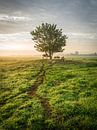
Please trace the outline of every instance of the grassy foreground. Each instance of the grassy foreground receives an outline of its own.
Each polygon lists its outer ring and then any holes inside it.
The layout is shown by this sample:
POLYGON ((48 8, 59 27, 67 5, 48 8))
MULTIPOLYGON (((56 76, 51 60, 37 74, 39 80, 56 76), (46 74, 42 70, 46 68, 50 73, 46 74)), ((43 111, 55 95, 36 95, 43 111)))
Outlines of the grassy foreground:
POLYGON ((24 59, 12 58, 0 58, 0 75, 1 79, 0 94, 0 130, 57 130, 97 130, 97 58, 85 58, 73 59, 71 60, 67 58, 64 62, 59 60, 53 61, 53 64, 51 64, 45 60, 33 60, 25 58, 24 59))

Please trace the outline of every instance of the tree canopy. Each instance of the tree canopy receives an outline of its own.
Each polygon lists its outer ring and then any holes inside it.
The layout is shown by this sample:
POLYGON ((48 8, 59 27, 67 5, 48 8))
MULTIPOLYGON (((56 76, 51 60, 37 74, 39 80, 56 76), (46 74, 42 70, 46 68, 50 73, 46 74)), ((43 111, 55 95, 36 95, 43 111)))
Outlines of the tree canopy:
POLYGON ((47 53, 50 58, 51 59, 52 59, 53 53, 60 52, 61 52, 65 49, 62 48, 66 45, 66 41, 67 37, 66 35, 62 35, 62 29, 57 29, 57 25, 53 24, 43 23, 39 26, 38 27, 37 26, 35 30, 31 32, 32 38, 35 42, 35 46, 34 46, 38 51, 45 52, 46 55, 47 53))

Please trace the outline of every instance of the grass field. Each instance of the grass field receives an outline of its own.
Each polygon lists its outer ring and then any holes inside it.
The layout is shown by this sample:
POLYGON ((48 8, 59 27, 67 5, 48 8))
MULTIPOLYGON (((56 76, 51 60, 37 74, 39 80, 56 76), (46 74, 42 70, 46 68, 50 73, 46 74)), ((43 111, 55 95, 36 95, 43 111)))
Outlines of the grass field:
POLYGON ((69 59, 67 57, 65 61, 57 60, 51 64, 46 60, 33 60, 30 58, 6 58, 0 57, 0 75, 1 79, 0 94, 0 130, 97 130, 97 58, 75 58, 69 59))

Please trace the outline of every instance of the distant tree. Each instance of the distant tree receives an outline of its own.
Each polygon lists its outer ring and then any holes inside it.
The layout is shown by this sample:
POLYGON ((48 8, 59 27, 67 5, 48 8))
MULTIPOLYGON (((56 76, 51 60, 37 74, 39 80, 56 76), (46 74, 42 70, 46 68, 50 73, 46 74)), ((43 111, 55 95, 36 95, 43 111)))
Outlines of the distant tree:
POLYGON ((79 52, 77 51, 75 51, 75 55, 79 55, 79 52))
POLYGON ((36 43, 34 47, 39 51, 42 52, 46 52, 44 53, 50 57, 50 59, 52 59, 53 53, 58 52, 63 52, 64 49, 62 48, 66 45, 66 41, 67 37, 66 35, 62 35, 62 29, 57 29, 57 25, 53 24, 52 25, 47 23, 44 24, 43 22, 42 25, 41 25, 37 27, 36 28, 35 30, 31 32, 32 37, 32 41, 33 39, 36 43))

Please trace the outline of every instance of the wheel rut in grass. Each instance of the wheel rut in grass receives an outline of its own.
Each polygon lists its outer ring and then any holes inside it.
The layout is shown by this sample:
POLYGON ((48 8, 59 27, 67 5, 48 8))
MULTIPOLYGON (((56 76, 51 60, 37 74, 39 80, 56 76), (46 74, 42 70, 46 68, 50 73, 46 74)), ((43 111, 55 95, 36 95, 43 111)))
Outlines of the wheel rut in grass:
POLYGON ((43 85, 44 77, 45 79, 45 74, 44 65, 42 65, 38 73, 35 81, 31 87, 30 92, 29 90, 28 94, 34 96, 32 95, 36 95, 36 92, 38 88, 42 83, 43 85))
POLYGON ((44 118, 50 117, 52 112, 52 108, 50 104, 49 103, 48 99, 45 97, 43 97, 37 94, 36 92, 38 88, 41 84, 43 84, 45 77, 46 69, 45 71, 44 65, 43 63, 38 73, 35 81, 31 87, 30 92, 29 90, 28 95, 37 97, 39 99, 42 106, 44 110, 44 118))

